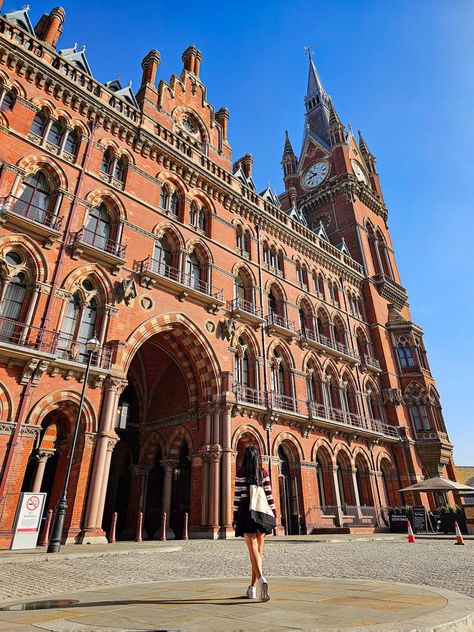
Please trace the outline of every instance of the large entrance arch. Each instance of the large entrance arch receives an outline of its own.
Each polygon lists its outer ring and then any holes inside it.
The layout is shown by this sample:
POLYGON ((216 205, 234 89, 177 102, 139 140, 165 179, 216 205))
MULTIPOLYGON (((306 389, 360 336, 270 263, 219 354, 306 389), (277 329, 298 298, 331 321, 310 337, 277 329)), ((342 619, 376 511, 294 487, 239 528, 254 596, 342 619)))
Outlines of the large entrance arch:
MULTIPOLYGON (((201 447, 206 443, 206 434, 213 418, 206 411, 212 407, 220 388, 217 362, 207 340, 194 324, 181 314, 167 314, 150 320, 132 334, 126 344, 122 357, 122 365, 127 376, 127 386, 119 397, 115 430, 119 440, 112 455, 102 528, 108 530, 113 512, 117 512, 117 539, 134 539, 136 531, 137 517, 142 511, 144 520, 143 538, 154 539, 159 537, 163 511, 167 514, 167 537, 182 537, 185 513, 188 513, 190 527, 203 527, 203 516, 197 502, 191 503, 191 498, 199 498, 205 477, 209 489, 209 463, 200 458, 201 447)), ((218 420, 215 424, 217 433, 221 424, 218 420)))

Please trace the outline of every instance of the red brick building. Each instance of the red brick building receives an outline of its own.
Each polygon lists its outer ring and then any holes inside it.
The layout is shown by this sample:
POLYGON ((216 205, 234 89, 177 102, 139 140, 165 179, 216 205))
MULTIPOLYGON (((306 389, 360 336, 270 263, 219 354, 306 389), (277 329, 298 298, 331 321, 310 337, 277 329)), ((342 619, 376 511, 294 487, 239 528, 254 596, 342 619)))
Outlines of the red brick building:
POLYGON ((287 135, 282 160, 285 190, 278 198, 269 188, 258 194, 253 179, 250 153, 233 163, 228 136, 229 111, 213 109, 200 78, 201 53, 192 45, 183 53, 183 69, 168 81, 157 78, 161 54, 154 49, 142 60, 142 82, 137 94, 117 80, 102 84, 93 78, 84 50, 58 47, 66 15, 56 7, 33 27, 26 8, 0 17, 0 438, 0 543, 7 547, 20 491, 47 491, 47 507, 54 508, 61 489, 85 372, 85 342, 96 332, 102 347, 93 359, 69 489, 65 537, 80 542, 105 537, 114 511, 118 513, 117 537, 133 537, 138 511, 144 511, 144 536, 156 537, 163 510, 168 514, 168 533, 180 537, 186 511, 192 537, 225 537, 231 534, 233 472, 246 444, 256 444, 272 473, 281 531, 309 533, 316 529, 384 527, 387 507, 421 500, 398 492, 399 488, 438 473, 454 478, 451 449, 424 346, 422 329, 412 321, 396 264, 375 160, 362 137, 343 127, 310 59, 302 153, 296 157, 287 135))

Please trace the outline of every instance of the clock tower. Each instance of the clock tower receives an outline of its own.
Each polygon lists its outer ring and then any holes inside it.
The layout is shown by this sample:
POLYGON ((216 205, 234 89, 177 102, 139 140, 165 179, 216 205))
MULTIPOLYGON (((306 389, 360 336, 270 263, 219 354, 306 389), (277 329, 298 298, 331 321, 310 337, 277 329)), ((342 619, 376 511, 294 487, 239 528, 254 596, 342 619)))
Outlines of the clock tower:
POLYGON ((442 417, 438 415, 438 427, 429 432, 421 430, 418 418, 414 418, 416 407, 422 399, 424 405, 440 408, 434 380, 430 371, 424 346, 422 329, 411 320, 407 293, 401 283, 388 226, 388 210, 383 198, 375 159, 359 130, 357 140, 350 128, 343 125, 315 67, 309 50, 309 68, 302 147, 299 156, 295 154, 287 132, 282 160, 285 190, 280 196, 281 207, 287 212, 296 209, 319 239, 324 238, 343 253, 362 265, 365 277, 363 285, 364 318, 369 329, 377 355, 381 360, 382 370, 380 378, 387 419, 407 431, 403 457, 411 460, 410 469, 416 470, 415 462, 421 457, 423 470, 431 475, 438 475, 444 465, 451 465, 452 446, 448 440, 442 417), (408 352, 409 362, 405 362, 404 351, 408 352))

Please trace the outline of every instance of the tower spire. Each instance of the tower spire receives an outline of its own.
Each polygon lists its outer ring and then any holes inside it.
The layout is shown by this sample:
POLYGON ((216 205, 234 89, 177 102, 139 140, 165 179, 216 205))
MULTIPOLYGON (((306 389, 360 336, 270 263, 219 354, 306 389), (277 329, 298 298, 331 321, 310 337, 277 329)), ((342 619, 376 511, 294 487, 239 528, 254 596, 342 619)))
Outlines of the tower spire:
POLYGON ((376 161, 375 156, 371 152, 368 147, 364 139, 360 130, 358 130, 359 140, 359 146, 360 152, 369 169, 370 173, 376 173, 376 166, 375 168, 376 161))
POLYGON ((326 92, 318 73, 314 63, 311 48, 307 45, 306 50, 308 57, 309 64, 307 90, 305 100, 306 113, 305 136, 305 140, 307 134, 314 137, 317 141, 326 147, 330 147, 330 141, 328 132, 329 124, 329 97, 326 92))
POLYGON ((297 159, 292 147, 289 137, 288 131, 286 129, 285 134, 285 140, 283 154, 281 163, 283 168, 285 185, 287 185, 288 179, 290 177, 296 173, 297 163, 297 159))

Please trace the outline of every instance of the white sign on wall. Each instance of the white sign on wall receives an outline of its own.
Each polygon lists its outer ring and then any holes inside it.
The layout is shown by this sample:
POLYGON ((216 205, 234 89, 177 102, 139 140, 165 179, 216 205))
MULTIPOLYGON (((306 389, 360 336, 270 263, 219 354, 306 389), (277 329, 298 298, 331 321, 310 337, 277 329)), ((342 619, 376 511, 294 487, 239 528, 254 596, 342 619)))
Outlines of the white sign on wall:
POLYGON ((12 539, 11 549, 27 549, 36 547, 40 529, 43 510, 46 498, 46 493, 22 493, 20 496, 15 523, 13 541, 12 539))

